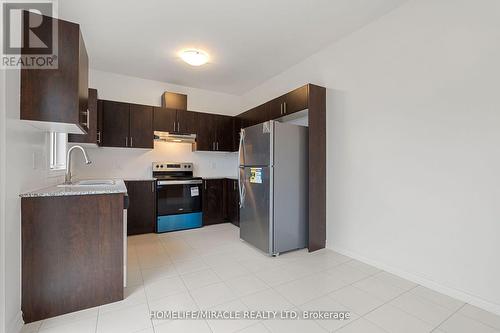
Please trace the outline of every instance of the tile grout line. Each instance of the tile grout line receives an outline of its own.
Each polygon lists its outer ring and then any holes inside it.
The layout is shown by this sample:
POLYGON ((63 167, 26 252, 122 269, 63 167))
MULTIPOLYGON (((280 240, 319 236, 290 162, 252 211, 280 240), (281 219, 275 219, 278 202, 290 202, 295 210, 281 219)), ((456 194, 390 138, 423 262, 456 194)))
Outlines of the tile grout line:
MULTIPOLYGON (((186 291, 189 295, 191 299, 198 309, 199 310, 200 310, 199 306, 192 295, 184 280, 181 276, 180 278, 181 280, 186 289, 186 291)), ((215 333, 212 328, 209 324, 207 320, 204 320, 204 321, 206 325, 212 333, 215 333)), ((155 331, 156 333, 156 330, 155 331)))
MULTIPOLYGON (((268 288, 244 295, 243 296, 235 295, 237 300, 241 301, 245 297, 270 289, 282 296, 276 288, 285 284, 294 282, 321 272, 332 276, 336 275, 326 272, 336 267, 346 266, 345 265, 355 260, 351 258, 350 260, 344 262, 340 262, 336 264, 319 270, 306 276, 302 276, 289 281, 272 286, 257 276, 256 273, 266 270, 264 269, 257 271, 249 271, 249 275, 259 281, 263 282, 268 288)), ((396 299, 404 295, 408 294, 415 289, 422 286, 417 284, 413 287, 392 298, 350 323, 345 326, 350 325, 359 319, 363 318, 372 324, 365 316, 381 307, 390 303, 396 299)), ((235 276, 229 279, 223 279, 221 275, 214 270, 213 266, 208 264, 205 260, 204 255, 200 255, 201 261, 208 265, 207 271, 209 269, 222 281, 214 282, 213 284, 219 283, 221 283, 232 291, 228 283, 232 279, 236 279, 245 275, 244 274, 235 276)), ((352 282, 336 290, 317 297, 316 299, 326 296, 337 290, 340 290, 348 286, 352 286, 352 287, 374 296, 370 293, 353 285, 359 282, 370 278, 384 272, 383 270, 379 270, 379 271, 372 273, 361 279, 352 282)), ((276 260, 276 267, 282 267, 291 263, 297 263, 304 257, 298 257, 287 261, 280 261, 276 260)), ((435 331, 447 320, 468 304, 466 303, 453 312, 432 330, 435 331)), ((435 305, 446 309, 447 308, 424 297, 414 294, 414 296, 423 301, 429 302, 435 305)), ((165 249, 165 240, 157 240, 165 251, 171 260, 172 258, 171 253, 165 249)), ((428 323, 412 314, 396 306, 394 306, 399 310, 427 324, 428 323)), ((180 235, 183 242, 191 249, 197 251, 197 249, 191 246, 192 241, 188 241, 180 235)), ((232 240, 227 240, 219 247, 231 247, 231 244, 236 243, 232 240)), ((497 328, 492 327, 480 320, 464 315, 468 318, 489 327, 496 329, 497 328)), ((187 286, 181 274, 178 274, 191 298, 192 298, 190 290, 187 286)), ((236 261, 240 265, 242 261, 253 260, 253 253, 246 258, 236 261)), ((213 253, 208 254, 215 256, 219 255, 224 255, 225 251, 217 251, 213 253)), ((354 269, 361 272, 366 273, 366 272, 356 267, 351 267, 354 269)), ((258 322, 252 325, 246 327, 256 326, 261 322, 258 322)), ((196 257, 182 260, 183 261, 192 260, 196 257)), ((404 279, 396 275, 395 276, 404 280, 404 279)), ((246 328, 243 328, 238 331, 244 330, 246 328)), ((210 285, 199 287, 202 288, 210 285)), ((226 302, 218 304, 218 305, 226 303, 226 302)), ((213 331, 209 324, 208 326, 213 331)), ((172 261, 171 265, 175 263, 172 261)), ((141 276, 142 274, 142 267, 141 269, 141 276)), ((378 325, 374 324, 375 326, 379 327, 378 325)), ((292 302, 291 304, 296 307, 292 302)), ((402 290, 405 288, 399 288, 402 290)))
MULTIPOLYGON (((418 285, 390 299, 384 303, 371 310, 362 316, 361 317, 377 327, 382 329, 383 331, 387 331, 386 329, 373 322, 367 318, 365 317, 369 314, 386 305, 395 299, 403 295, 408 293, 412 290, 418 287, 418 285)), ((420 321, 423 321, 418 318, 412 315, 412 316, 420 321)), ((354 285, 353 287, 359 290, 364 290, 355 287, 354 285)), ((371 293, 367 293, 370 294, 371 296, 371 293)))
MULTIPOLYGON (((146 292, 145 284, 143 274, 143 269, 139 264, 140 268, 139 271, 141 275, 141 279, 143 283, 142 286, 144 293, 146 297, 146 304, 148 308, 149 312, 149 316, 151 313, 151 309, 149 305, 149 299, 146 292)), ((151 315, 149 319, 150 321, 151 327, 154 333, 155 331, 156 333, 153 323, 153 319, 152 321, 151 315)))
POLYGON ((337 332, 344 328, 353 324, 353 323, 362 319, 367 321, 371 324, 372 324, 384 332, 390 333, 388 331, 381 327, 373 323, 365 318, 361 316, 360 316, 354 320, 350 323, 338 328, 339 329, 334 329, 333 333, 334 332, 337 332))
POLYGON ((99 316, 100 310, 100 306, 97 310, 97 315, 95 327, 95 333, 97 333, 98 327, 99 316))
POLYGON ((464 307, 468 304, 466 303, 461 306, 455 311, 453 312, 448 316, 434 328, 431 332, 435 332, 438 329, 447 321, 457 313, 464 307))

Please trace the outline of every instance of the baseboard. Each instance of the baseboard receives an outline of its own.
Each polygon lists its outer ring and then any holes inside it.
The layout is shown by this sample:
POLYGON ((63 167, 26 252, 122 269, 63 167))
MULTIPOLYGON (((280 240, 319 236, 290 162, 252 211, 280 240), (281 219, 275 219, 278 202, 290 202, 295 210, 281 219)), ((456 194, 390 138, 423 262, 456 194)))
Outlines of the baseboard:
POLYGON ((382 263, 365 257, 351 251, 331 246, 327 244, 327 248, 365 263, 401 277, 418 284, 443 294, 470 304, 487 311, 500 315, 500 304, 493 303, 482 298, 457 289, 448 287, 440 284, 433 281, 405 271, 382 263))
POLYGON ((19 311, 14 319, 7 323, 6 328, 6 332, 11 333, 17 333, 21 332, 24 322, 22 317, 22 313, 23 312, 19 311))

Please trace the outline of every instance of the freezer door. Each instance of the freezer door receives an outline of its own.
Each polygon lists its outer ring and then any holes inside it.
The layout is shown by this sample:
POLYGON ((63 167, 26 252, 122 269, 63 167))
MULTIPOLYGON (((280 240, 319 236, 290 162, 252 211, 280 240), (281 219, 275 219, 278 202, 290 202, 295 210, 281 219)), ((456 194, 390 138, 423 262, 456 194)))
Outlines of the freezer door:
POLYGON ((270 202, 271 198, 271 176, 272 168, 268 167, 246 167, 240 169, 240 180, 245 189, 240 208, 240 238, 266 253, 270 253, 271 249, 270 240, 270 212, 271 206, 270 202))
POLYGON ((255 125, 242 130, 242 135, 240 145, 240 166, 271 166, 271 144, 273 121, 269 121, 264 123, 255 125))

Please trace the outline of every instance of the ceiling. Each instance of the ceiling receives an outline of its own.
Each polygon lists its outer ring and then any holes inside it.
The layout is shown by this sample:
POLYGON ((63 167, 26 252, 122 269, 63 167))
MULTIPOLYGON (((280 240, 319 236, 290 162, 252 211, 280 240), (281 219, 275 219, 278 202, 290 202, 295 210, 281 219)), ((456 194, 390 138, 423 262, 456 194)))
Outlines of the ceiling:
POLYGON ((58 5, 59 17, 80 24, 90 59, 91 68, 100 70, 193 87, 239 95, 248 91, 337 40, 376 19, 407 0, 189 0, 123 0, 119 1, 91 0, 59 0, 58 5), (191 67, 180 60, 177 54, 179 50, 190 47, 201 48, 210 54, 210 63, 200 67, 191 67))

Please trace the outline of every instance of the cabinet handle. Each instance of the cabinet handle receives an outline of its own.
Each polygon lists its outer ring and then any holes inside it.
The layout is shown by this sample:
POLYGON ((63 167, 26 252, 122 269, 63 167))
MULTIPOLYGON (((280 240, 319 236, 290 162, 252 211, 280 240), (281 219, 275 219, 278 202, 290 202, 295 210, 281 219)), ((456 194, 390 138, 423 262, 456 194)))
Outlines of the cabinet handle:
POLYGON ((177 131, 180 132, 180 122, 177 122, 177 131))
POLYGON ((211 150, 215 151, 216 150, 215 147, 215 142, 213 142, 213 149, 211 150))
POLYGON ((125 137, 126 145, 127 148, 128 146, 128 137, 125 137))
POLYGON ((97 143, 101 143, 101 131, 97 131, 97 143))
POLYGON ((283 102, 284 108, 284 114, 286 114, 287 113, 286 102, 283 102))
POLYGON ((216 145, 216 149, 218 152, 219 148, 219 144, 217 141, 216 145))
POLYGON ((133 137, 130 137, 130 147, 133 147, 133 137))
POLYGON ((204 184, 204 189, 207 190, 207 182, 205 179, 204 184))
POLYGON ((174 120, 173 125, 173 131, 176 132, 176 123, 174 120))
POLYGON ((90 113, 89 109, 87 109, 86 114, 86 123, 83 124, 88 128, 86 129, 90 129, 90 122, 89 117, 90 113))
POLYGON ((236 190, 236 181, 233 181, 233 190, 236 190))
POLYGON ((280 103, 280 115, 283 115, 283 103, 280 103))
POLYGON ((152 193, 156 192, 155 191, 155 185, 154 187, 155 183, 156 182, 152 181, 151 186, 152 193))

